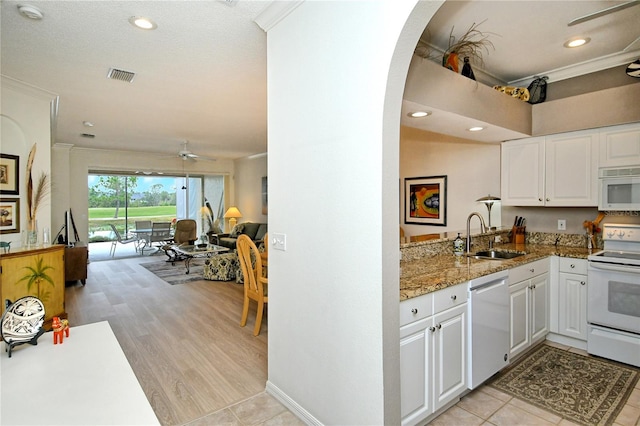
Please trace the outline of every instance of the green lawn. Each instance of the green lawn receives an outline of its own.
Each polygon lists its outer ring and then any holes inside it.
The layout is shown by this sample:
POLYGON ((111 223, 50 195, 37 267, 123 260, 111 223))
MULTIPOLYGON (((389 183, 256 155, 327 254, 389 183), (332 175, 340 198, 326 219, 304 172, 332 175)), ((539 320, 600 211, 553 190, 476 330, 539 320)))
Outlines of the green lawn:
MULTIPOLYGON (((176 213, 176 206, 151 206, 147 207, 128 207, 128 215, 130 219, 135 218, 141 218, 163 216, 170 216, 175 217, 176 213)), ((114 219, 116 208, 89 208, 89 219, 114 219)), ((124 217, 125 212, 125 208, 120 208, 118 212, 118 217, 120 218, 124 217)))

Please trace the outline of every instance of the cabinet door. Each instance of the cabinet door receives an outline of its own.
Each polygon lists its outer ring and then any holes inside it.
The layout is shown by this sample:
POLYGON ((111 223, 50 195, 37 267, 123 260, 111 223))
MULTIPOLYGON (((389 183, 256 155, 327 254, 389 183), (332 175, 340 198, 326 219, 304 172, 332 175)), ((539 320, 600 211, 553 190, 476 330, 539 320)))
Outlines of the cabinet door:
POLYGON ((530 300, 529 280, 510 285, 510 358, 512 358, 530 345, 530 329, 529 320, 530 316, 529 311, 530 300))
POLYGON ((583 275, 564 273, 560 273, 558 303, 559 308, 558 311, 559 315, 558 324, 559 328, 558 332, 563 335, 586 341, 587 337, 587 319, 586 315, 587 299, 587 277, 583 275))
POLYGON ((432 317, 415 322, 406 327, 401 328, 400 352, 401 384, 401 409, 402 425, 413 424, 432 413, 431 398, 431 390, 432 343, 432 333, 429 329, 432 324, 432 317))
POLYGON ((517 206, 544 206, 543 196, 544 192, 544 136, 521 140, 503 142, 501 146, 501 191, 502 205, 517 206))
POLYGON ((467 352, 466 343, 466 319, 467 303, 435 315, 433 323, 435 327, 434 336, 434 373, 433 377, 434 387, 434 411, 436 411, 460 395, 466 388, 466 356, 467 352))
POLYGON ((640 123, 634 123, 631 124, 600 129, 600 167, 637 166, 640 162, 640 123))
POLYGON ((545 206, 598 206, 598 139, 599 135, 597 131, 590 130, 547 136, 545 144, 545 206))
POLYGON ((1 296, 3 305, 6 299, 13 301, 25 296, 36 296, 43 302, 45 309, 45 322, 56 316, 64 315, 64 291, 65 287, 64 276, 64 264, 63 255, 64 251, 61 246, 60 249, 51 249, 39 251, 29 254, 4 258, 0 264, 1 268, 0 283, 2 287, 1 296))
POLYGON ((531 279, 529 288, 531 292, 530 300, 531 324, 531 344, 545 338, 549 331, 549 281, 548 274, 544 274, 531 279))

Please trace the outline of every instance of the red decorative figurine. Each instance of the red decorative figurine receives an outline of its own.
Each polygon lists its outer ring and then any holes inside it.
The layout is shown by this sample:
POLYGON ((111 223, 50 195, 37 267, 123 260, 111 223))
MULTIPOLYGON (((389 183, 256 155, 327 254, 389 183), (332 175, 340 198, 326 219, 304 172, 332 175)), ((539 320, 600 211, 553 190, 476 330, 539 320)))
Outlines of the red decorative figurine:
POLYGON ((61 320, 59 317, 54 317, 52 324, 53 334, 53 338, 54 344, 57 344, 59 338, 61 345, 63 342, 63 332, 69 338, 69 325, 68 320, 64 319, 61 320))

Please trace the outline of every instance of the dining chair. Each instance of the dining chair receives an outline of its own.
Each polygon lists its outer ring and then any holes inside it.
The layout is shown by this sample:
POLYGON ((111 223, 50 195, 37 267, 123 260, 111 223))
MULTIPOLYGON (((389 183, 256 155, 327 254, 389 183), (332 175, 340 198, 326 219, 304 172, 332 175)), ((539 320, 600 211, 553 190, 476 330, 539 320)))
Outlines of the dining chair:
POLYGON ((112 230, 116 237, 116 240, 112 241, 112 244, 110 250, 110 254, 112 258, 115 254, 116 247, 118 243, 122 244, 126 244, 134 242, 134 243, 138 241, 137 237, 133 238, 123 238, 117 229, 114 224, 109 224, 112 229, 112 230))
POLYGON ((171 222, 153 222, 151 229, 150 242, 152 244, 155 242, 161 243, 163 245, 172 240, 171 233, 171 222))
POLYGON ((256 321, 254 329, 254 336, 259 336, 265 303, 268 303, 268 279, 263 274, 262 262, 259 250, 253 241, 246 234, 242 234, 238 237, 237 244, 237 249, 239 262, 244 276, 244 301, 240 326, 245 327, 247 320, 250 300, 255 300, 257 303, 257 310, 256 321))
MULTIPOLYGON (((150 239, 150 233, 143 233, 137 232, 136 234, 138 239, 138 243, 136 245, 136 251, 144 250, 147 245, 151 246, 150 239)), ((152 220, 143 220, 141 221, 135 221, 135 227, 136 231, 145 230, 150 230, 152 227, 152 220)))

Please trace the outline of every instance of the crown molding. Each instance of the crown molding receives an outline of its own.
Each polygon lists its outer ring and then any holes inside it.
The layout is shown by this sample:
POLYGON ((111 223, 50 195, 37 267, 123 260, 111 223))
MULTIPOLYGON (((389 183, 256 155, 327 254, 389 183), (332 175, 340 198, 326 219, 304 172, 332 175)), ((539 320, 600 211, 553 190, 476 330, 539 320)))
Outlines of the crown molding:
POLYGON ((508 85, 513 86, 527 86, 536 76, 548 76, 548 82, 555 82, 576 77, 611 68, 632 62, 640 57, 640 49, 632 51, 616 53, 575 64, 540 73, 509 82, 508 85))
POLYGON ((3 89, 6 88, 11 88, 22 93, 41 99, 51 101, 57 98, 58 94, 54 93, 38 87, 5 75, 1 75, 1 81, 3 89))
POLYGON ((272 1, 262 10, 254 20, 255 23, 266 32, 267 32, 287 16, 295 9, 305 1, 303 0, 293 0, 291 1, 272 1))

